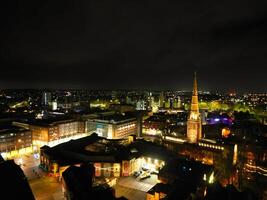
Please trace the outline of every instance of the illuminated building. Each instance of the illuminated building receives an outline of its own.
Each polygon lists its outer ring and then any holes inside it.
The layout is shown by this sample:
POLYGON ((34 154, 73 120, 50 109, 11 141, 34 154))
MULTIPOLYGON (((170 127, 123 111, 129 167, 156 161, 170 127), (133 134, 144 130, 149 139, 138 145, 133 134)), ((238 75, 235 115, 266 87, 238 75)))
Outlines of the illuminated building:
POLYGON ((77 121, 73 119, 66 119, 56 118, 54 119, 53 118, 49 119, 37 120, 32 123, 30 123, 30 130, 32 133, 32 137, 33 145, 41 146, 44 145, 50 145, 54 143, 52 142, 58 142, 58 141, 77 136, 85 134, 85 127, 84 122, 80 121, 77 121))
POLYGON ((223 128, 222 131, 222 137, 227 138, 229 137, 231 132, 229 128, 227 127, 225 128, 223 128))
POLYGON ((178 154, 198 161, 202 161, 204 163, 209 165, 213 165, 214 164, 216 166, 221 165, 222 154, 227 155, 225 159, 226 159, 231 163, 236 163, 237 159, 237 155, 236 153, 237 149, 237 145, 233 143, 224 141, 225 142, 221 142, 209 139, 202 139, 200 140, 196 143, 189 143, 186 139, 170 136, 164 136, 163 139, 163 144, 169 149, 173 151, 178 153, 178 154))
POLYGON ((167 195, 169 192, 171 187, 169 186, 171 185, 160 183, 157 184, 148 191, 146 195, 146 200, 157 200, 164 199, 167 195))
POLYGON ((200 139, 202 138, 202 127, 200 115, 199 110, 198 100, 197 83, 196 75, 195 73, 194 82, 193 93, 192 97, 191 106, 189 117, 187 123, 187 138, 190 143, 195 143, 200 139))
POLYGON ((3 156, 3 157, 7 158, 11 157, 16 156, 21 153, 28 153, 32 151, 32 136, 30 131, 26 129, 13 126, 4 126, 6 127, 1 127, 0 134, 0 151, 3 156))
POLYGON ((154 101, 153 100, 152 107, 152 111, 153 113, 157 113, 159 109, 159 105, 158 102, 154 101))
POLYGON ((61 102, 63 103, 58 103, 57 107, 63 109, 67 110, 72 108, 72 104, 70 103, 65 103, 61 102))
POLYGON ((152 110, 153 103, 154 101, 154 97, 153 97, 151 92, 149 92, 147 98, 147 110, 152 110))
POLYGON ((159 105, 161 108, 165 106, 164 103, 165 105, 164 95, 163 91, 162 93, 161 91, 159 98, 159 105))
POLYGON ((117 114, 112 114, 114 115, 101 116, 96 119, 88 119, 86 122, 86 129, 89 134, 96 132, 99 136, 104 137, 110 139, 117 139, 127 137, 130 135, 136 135, 137 133, 137 118, 133 116, 117 114))
POLYGON ((139 171, 143 167, 151 170, 158 171, 164 166, 165 162, 172 154, 167 150, 165 148, 155 144, 141 140, 138 140, 120 139, 113 140, 100 137, 95 133, 89 136, 75 140, 69 141, 53 147, 43 146, 40 150, 40 166, 47 171, 57 176, 61 177, 63 171, 67 169, 71 164, 79 165, 84 162, 90 162, 94 164, 95 170, 95 177, 112 177, 131 176, 135 171, 139 171))
POLYGON ((146 197, 147 200, 173 199, 191 199, 192 195, 193 194, 201 200, 205 195, 205 189, 208 184, 214 183, 214 170, 212 166, 202 164, 201 162, 191 161, 191 160, 179 158, 180 159, 172 159, 159 171, 158 178, 160 182, 153 187, 147 192, 146 197))
POLYGON ((179 130, 180 126, 185 124, 187 120, 187 113, 183 112, 179 112, 174 110, 170 110, 165 113, 155 113, 151 116, 144 120, 143 127, 143 132, 144 134, 153 135, 160 135, 163 133, 167 133, 167 131, 172 130, 179 130))
POLYGON ((171 99, 169 97, 166 102, 165 100, 165 108, 170 108, 171 104, 171 99))
POLYGON ((42 104, 46 106, 51 105, 51 93, 49 92, 44 92, 42 98, 42 104))
POLYGON ((146 104, 144 100, 138 100, 136 104, 136 110, 146 110, 146 104))
POLYGON ((143 133, 149 135, 161 135, 165 127, 166 123, 167 122, 156 120, 150 119, 153 117, 151 117, 149 118, 148 119, 144 121, 143 128, 143 133))
POLYGON ((52 109, 53 111, 57 110, 57 101, 53 101, 52 104, 52 109))
POLYGON ((178 96, 177 107, 177 108, 181 108, 182 107, 181 104, 181 100, 180 96, 178 96))

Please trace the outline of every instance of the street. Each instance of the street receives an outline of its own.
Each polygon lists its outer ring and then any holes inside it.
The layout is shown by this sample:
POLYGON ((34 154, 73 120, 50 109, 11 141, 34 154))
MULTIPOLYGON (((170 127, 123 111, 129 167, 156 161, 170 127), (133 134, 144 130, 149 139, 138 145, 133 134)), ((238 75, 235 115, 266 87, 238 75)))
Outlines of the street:
POLYGON ((46 177, 43 177, 31 180, 29 182, 30 185, 36 200, 64 200, 63 195, 61 187, 61 183, 57 182, 55 178, 44 176, 46 177))
POLYGON ((57 178, 49 177, 46 172, 45 172, 41 169, 38 166, 40 161, 32 154, 28 154, 14 159, 15 162, 20 165, 24 173, 27 178, 31 188, 36 200, 63 200, 63 195, 60 182, 57 182, 57 178))

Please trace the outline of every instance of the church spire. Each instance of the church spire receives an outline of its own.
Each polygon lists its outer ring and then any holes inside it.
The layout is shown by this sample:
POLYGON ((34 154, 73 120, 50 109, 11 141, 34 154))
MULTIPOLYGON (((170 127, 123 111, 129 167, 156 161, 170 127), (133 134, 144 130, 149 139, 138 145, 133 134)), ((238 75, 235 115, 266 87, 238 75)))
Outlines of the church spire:
POLYGON ((202 138, 202 134, 201 119, 199 111, 198 97, 197 82, 196 71, 194 74, 194 81, 192 94, 191 107, 188 120, 187 123, 187 135, 188 141, 192 143, 196 143, 198 140, 202 138))
POLYGON ((194 74, 194 78, 193 91, 191 104, 191 108, 190 112, 191 111, 190 113, 194 112, 198 114, 199 112, 198 96, 197 83, 196 71, 194 74))
POLYGON ((197 75, 195 71, 194 73, 194 82, 193 91, 193 95, 198 95, 197 88, 197 75))

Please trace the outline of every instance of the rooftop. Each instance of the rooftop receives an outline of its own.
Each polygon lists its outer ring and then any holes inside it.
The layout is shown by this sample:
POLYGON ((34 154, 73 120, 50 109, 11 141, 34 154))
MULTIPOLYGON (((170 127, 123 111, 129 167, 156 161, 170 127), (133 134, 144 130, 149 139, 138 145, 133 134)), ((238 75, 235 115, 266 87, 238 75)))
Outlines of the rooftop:
POLYGON ((169 191, 171 186, 168 184, 160 183, 158 183, 148 191, 148 193, 154 195, 155 192, 159 193, 160 192, 165 193, 163 194, 167 194, 169 191))
POLYGON ((75 164, 83 162, 115 162, 120 161, 123 159, 129 159, 134 157, 138 155, 138 152, 132 153, 129 147, 124 144, 125 140, 111 140, 98 136, 95 133, 89 136, 75 140, 71 140, 68 142, 63 143, 51 148, 46 146, 42 147, 46 155, 53 159, 58 161, 60 165, 64 165, 75 164))
POLYGON ((59 116, 55 117, 52 117, 44 119, 36 119, 30 122, 31 125, 45 126, 49 126, 54 125, 58 123, 70 122, 75 121, 74 119, 68 116, 59 116))
POLYGON ((26 129, 19 127, 11 125, 1 125, 0 128, 0 134, 11 133, 15 133, 23 131, 27 131, 26 129))
MULTIPOLYGON (((178 180, 186 182, 191 182, 200 183, 203 179, 203 175, 205 174, 208 176, 213 170, 212 166, 207 165, 203 164, 200 162, 192 161, 188 159, 180 158, 176 158, 178 159, 174 159, 169 162, 160 170, 159 175, 161 177, 172 177, 176 177, 177 179, 178 180)), ((171 182, 173 181, 175 180, 171 180, 171 182)))
POLYGON ((101 121, 109 123, 118 123, 123 121, 135 119, 137 117, 133 114, 114 114, 110 115, 101 115, 97 118, 92 121, 101 121))
POLYGON ((127 160, 138 157, 142 156, 146 156, 153 157, 158 159, 165 160, 174 155, 168 151, 168 150, 161 146, 153 143, 142 140, 137 140, 129 144, 127 139, 118 139, 114 140, 108 139, 101 137, 94 133, 92 135, 60 144, 51 148, 47 146, 43 146, 42 148, 44 152, 50 159, 57 160, 58 163, 63 166, 72 164, 76 164, 84 162, 120 162, 123 160, 127 160))

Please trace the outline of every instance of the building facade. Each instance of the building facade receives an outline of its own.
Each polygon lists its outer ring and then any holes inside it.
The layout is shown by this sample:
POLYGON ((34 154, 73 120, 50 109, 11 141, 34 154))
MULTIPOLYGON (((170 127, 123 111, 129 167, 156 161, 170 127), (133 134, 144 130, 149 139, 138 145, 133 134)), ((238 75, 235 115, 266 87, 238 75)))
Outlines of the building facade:
POLYGON ((30 131, 26 129, 15 127, 11 127, 0 130, 0 151, 2 155, 6 158, 15 156, 21 153, 25 153, 33 151, 32 150, 32 136, 30 131))
POLYGON ((49 123, 41 123, 31 124, 30 126, 30 130, 32 133, 32 137, 33 145, 42 146, 42 145, 46 145, 54 141, 58 141, 60 140, 69 138, 80 134, 84 134, 85 132, 85 126, 83 121, 69 120, 63 120, 61 121, 57 121, 49 123))
POLYGON ((131 176, 135 172, 139 171, 143 168, 149 169, 153 171, 158 171, 165 165, 165 158, 153 154, 159 151, 166 157, 170 156, 163 151, 161 146, 158 150, 153 149, 158 147, 148 142, 140 141, 130 140, 131 136, 127 139, 111 140, 101 137, 94 133, 92 135, 82 138, 64 143, 54 147, 43 146, 40 150, 40 166, 52 175, 60 178, 62 174, 70 165, 74 165, 78 166, 85 162, 89 162, 93 164, 95 169, 95 177, 103 178, 127 176, 131 176), (145 153, 145 151, 154 152, 149 155, 145 153))
POLYGON ((136 135, 137 133, 137 120, 136 118, 128 117, 130 118, 124 117, 122 118, 112 119, 112 117, 107 117, 109 118, 99 119, 89 119, 86 123, 86 130, 88 134, 97 133, 99 136, 104 137, 110 139, 118 139, 127 137, 130 135, 136 135))

